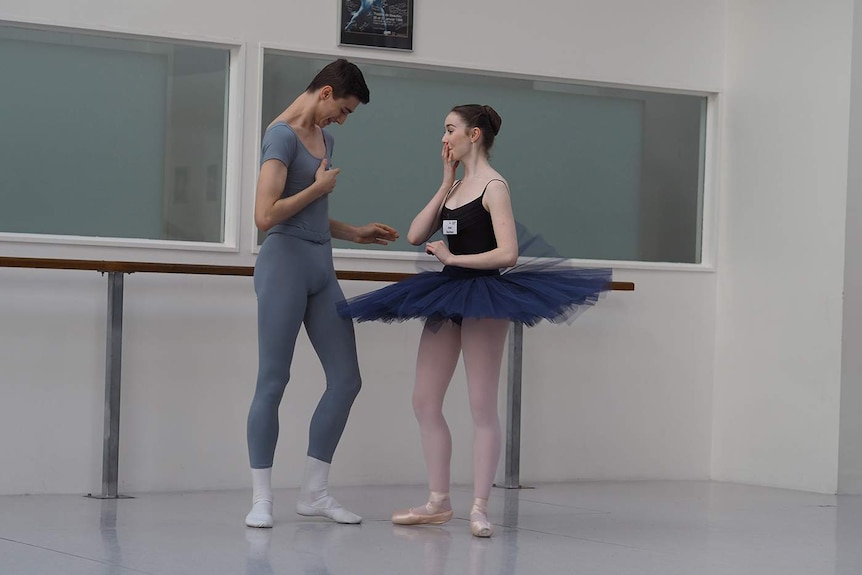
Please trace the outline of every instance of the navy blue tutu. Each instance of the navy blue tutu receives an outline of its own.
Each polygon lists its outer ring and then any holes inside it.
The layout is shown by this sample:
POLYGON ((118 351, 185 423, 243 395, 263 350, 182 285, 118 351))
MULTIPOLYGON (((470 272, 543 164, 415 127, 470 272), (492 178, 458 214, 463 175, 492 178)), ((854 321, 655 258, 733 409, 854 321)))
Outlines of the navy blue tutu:
POLYGON ((612 270, 577 268, 533 263, 518 266, 501 273, 497 270, 481 270, 447 266, 441 271, 426 271, 380 289, 351 298, 338 306, 339 315, 361 321, 377 321, 392 322, 413 319, 427 319, 433 322, 449 320, 459 323, 465 318, 489 318, 504 319, 532 326, 543 320, 560 323, 571 320, 587 307, 596 303, 602 293, 610 289, 612 270))

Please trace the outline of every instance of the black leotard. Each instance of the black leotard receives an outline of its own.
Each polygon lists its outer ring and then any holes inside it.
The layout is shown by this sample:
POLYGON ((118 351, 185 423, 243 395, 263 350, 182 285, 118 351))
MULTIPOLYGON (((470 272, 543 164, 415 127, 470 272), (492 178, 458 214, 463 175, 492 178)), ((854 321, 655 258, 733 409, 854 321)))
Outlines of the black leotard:
POLYGON ((447 208, 444 204, 441 213, 442 220, 457 220, 457 233, 452 235, 446 235, 451 253, 457 255, 485 253, 497 247, 490 213, 483 207, 482 202, 489 181, 481 195, 473 201, 454 209, 447 208))

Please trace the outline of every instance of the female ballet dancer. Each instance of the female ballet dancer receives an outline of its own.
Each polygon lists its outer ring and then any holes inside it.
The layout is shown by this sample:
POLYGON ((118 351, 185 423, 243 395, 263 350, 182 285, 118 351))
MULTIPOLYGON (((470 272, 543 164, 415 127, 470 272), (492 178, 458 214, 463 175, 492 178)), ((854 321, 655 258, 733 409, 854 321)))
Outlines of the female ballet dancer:
POLYGON ((414 318, 426 319, 418 350, 413 402, 429 477, 430 496, 425 505, 395 512, 391 520, 398 525, 443 524, 453 516, 449 494, 452 439, 441 407, 458 359, 463 354, 474 433, 473 440, 474 499, 470 515, 471 533, 478 537, 490 537, 494 529, 487 516, 487 505, 501 450, 501 433, 497 408, 498 388, 502 357, 510 320, 532 325, 542 320, 563 321, 585 305, 592 305, 609 286, 611 271, 548 266, 500 271, 515 265, 520 254, 507 181, 490 165, 489 154, 501 125, 501 117, 490 106, 466 105, 454 107, 445 119, 442 143, 443 181, 435 194, 413 221, 407 236, 410 244, 421 245, 440 229, 448 242, 436 241, 427 243, 424 250, 445 265, 441 272, 424 272, 382 289, 355 297, 339 306, 340 314, 361 320, 399 321, 414 318), (456 180, 456 169, 463 165, 463 178, 456 180))

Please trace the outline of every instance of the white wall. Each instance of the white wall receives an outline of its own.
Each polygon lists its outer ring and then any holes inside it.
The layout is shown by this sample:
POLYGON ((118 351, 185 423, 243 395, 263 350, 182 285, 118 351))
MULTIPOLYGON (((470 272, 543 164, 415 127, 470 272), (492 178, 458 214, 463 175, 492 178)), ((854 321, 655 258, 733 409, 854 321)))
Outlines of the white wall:
MULTIPOLYGON (((257 141, 258 45, 262 42, 288 49, 374 59, 390 59, 617 83, 716 91, 722 86, 726 20, 723 0, 641 0, 533 2, 526 11, 519 2, 417 2, 415 51, 410 53, 337 48, 336 2, 258 2, 251 3, 119 3, 100 0, 74 5, 58 0, 5 0, 0 18, 149 34, 225 41, 242 45, 245 76, 240 241, 237 253, 1 243, 3 255, 165 261, 246 265, 253 264, 251 214, 257 141)), ((580 478, 709 478, 716 287, 714 272, 684 269, 619 269, 615 279, 637 282, 635 293, 613 293, 570 326, 543 326, 526 332, 522 476, 523 483, 580 478)), ((120 492, 243 487, 248 480, 244 425, 256 369, 255 303, 250 279, 135 274, 127 278, 120 473, 120 492)), ((93 273, 0 269, 0 393, 0 493, 99 491, 106 280, 93 273)), ((357 331, 365 383, 335 461, 332 483, 423 483, 424 471, 409 398, 419 324, 400 325, 359 325, 357 331)), ((301 339, 282 411, 282 432, 276 460, 275 484, 297 485, 310 415, 322 382, 321 371, 306 339, 301 339)), ((463 377, 459 371, 446 406, 456 441, 453 471, 456 482, 470 481, 469 422, 463 377)), ((352 282, 344 285, 348 296, 378 286, 352 282)), ((341 269, 354 269, 360 262, 338 261, 341 269)))
MULTIPOLYGON (((543 326, 525 331, 521 480, 526 484, 545 480, 617 478, 707 478, 709 473, 710 392, 713 309, 702 302, 714 299, 713 275, 622 270, 616 278, 637 283, 637 292, 612 294, 570 326, 543 326)), ((250 278, 133 275, 126 277, 120 474, 121 492, 240 487, 247 479, 244 425, 256 367, 254 300, 250 278)), ((4 401, 0 402, 0 452, 4 463, 0 491, 7 493, 99 491, 101 451, 106 280, 91 272, 0 270, 0 283, 6 296, 0 302, 4 401)), ((401 325, 360 324, 357 329, 364 384, 335 461, 334 483, 422 483, 424 471, 409 397, 420 324, 412 322, 401 325)), ((276 481, 283 486, 298 483, 310 415, 322 384, 321 370, 306 338, 300 338, 292 380, 281 409, 282 429, 276 462, 276 481)), ((459 368, 447 400, 447 412, 455 437, 454 480, 470 482, 470 424, 463 374, 459 368)), ((370 289, 374 283, 345 283, 348 295, 370 289)))
POLYGON ((848 158, 848 189, 846 222, 842 365, 838 488, 841 493, 862 493, 862 356, 859 352, 862 347, 862 165, 858 160, 862 151, 862 5, 856 0, 853 27, 852 84, 851 89, 850 138, 848 158))
POLYGON ((841 364, 842 302, 850 74, 852 0, 808 1, 765 1, 731 0, 729 4, 725 94, 716 358, 712 472, 715 479, 832 492, 836 490, 841 364))

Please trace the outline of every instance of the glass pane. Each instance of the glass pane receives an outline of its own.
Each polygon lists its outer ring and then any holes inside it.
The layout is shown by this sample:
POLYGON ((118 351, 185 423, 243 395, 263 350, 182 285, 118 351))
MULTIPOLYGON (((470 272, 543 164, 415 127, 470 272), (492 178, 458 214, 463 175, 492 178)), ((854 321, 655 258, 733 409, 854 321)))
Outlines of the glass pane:
POLYGON ((0 101, 0 232, 223 242, 225 144, 229 51, 225 49, 0 26, 0 74, 4 84, 0 101))
MULTIPOLYGON (((360 107, 344 126, 329 126, 336 140, 333 164, 341 168, 338 185, 330 197, 331 217, 357 224, 383 220, 405 234, 413 217, 436 191, 441 180, 440 149, 444 118, 453 105, 469 103, 490 104, 504 119, 490 160, 509 182, 522 245, 531 238, 535 256, 553 252, 568 258, 699 263, 706 96, 680 95, 469 73, 360 64, 371 91, 371 104, 360 107)), ((262 129, 298 95, 327 60, 267 52, 264 63, 262 129)), ((422 250, 402 240, 388 246, 362 249, 422 250)), ((361 247, 336 240, 335 247, 361 247)))

